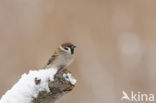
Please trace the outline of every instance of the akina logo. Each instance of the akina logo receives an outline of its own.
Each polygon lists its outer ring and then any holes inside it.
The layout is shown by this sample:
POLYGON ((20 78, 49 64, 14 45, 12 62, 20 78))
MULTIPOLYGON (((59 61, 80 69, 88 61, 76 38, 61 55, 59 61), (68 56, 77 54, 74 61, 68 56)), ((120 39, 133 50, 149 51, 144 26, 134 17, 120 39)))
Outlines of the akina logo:
POLYGON ((147 103, 155 101, 154 100, 154 94, 151 93, 149 94, 138 92, 131 91, 130 93, 126 93, 125 91, 122 91, 122 94, 121 101, 127 100, 128 101, 137 102, 142 103, 140 102, 144 103, 148 102, 147 103))

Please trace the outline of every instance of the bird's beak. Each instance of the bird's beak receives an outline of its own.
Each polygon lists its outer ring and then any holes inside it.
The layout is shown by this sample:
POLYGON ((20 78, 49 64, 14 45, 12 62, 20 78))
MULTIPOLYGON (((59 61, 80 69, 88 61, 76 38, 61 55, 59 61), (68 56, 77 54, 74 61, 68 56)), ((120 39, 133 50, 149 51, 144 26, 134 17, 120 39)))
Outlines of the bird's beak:
POLYGON ((73 48, 76 48, 76 46, 73 46, 73 48))

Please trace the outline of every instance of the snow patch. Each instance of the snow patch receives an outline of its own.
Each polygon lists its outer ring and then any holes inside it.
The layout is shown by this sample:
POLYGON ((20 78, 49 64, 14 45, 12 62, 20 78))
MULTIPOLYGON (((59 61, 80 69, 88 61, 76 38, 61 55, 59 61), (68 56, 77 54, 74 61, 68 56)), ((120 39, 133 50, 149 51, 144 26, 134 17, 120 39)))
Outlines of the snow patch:
MULTIPOLYGON (((7 93, 3 95, 0 101, 0 103, 32 103, 33 98, 36 98, 39 92, 44 90, 48 92, 50 92, 48 85, 49 80, 50 81, 54 81, 54 75, 56 74, 57 70, 56 68, 48 68, 50 69, 46 69, 30 71, 29 72, 28 74, 23 74, 20 79, 11 89, 6 92, 7 93), (35 80, 39 80, 37 84, 36 85, 35 80)), ((71 83, 75 83, 73 79, 69 79, 70 82, 71 80, 71 83)), ((72 76, 68 74, 69 78, 70 77, 72 76)))
POLYGON ((66 73, 68 74, 64 73, 63 76, 65 79, 65 80, 69 81, 73 86, 76 82, 76 79, 73 77, 72 77, 71 73, 66 73))

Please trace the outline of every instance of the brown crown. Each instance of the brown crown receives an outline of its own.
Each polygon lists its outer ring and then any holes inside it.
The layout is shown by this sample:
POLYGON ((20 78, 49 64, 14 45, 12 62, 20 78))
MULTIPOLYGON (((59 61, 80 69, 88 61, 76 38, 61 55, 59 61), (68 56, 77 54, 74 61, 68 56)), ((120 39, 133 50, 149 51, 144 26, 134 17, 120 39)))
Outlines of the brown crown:
POLYGON ((66 47, 70 47, 74 46, 75 47, 72 43, 68 42, 65 43, 64 42, 61 46, 64 48, 66 47))

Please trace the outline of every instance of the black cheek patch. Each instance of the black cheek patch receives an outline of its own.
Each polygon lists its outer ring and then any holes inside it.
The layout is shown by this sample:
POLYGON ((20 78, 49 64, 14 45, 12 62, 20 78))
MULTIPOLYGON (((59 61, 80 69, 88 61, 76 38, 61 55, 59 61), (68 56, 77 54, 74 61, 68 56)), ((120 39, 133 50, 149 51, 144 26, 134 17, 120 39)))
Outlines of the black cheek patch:
POLYGON ((71 48, 71 54, 74 54, 74 48, 71 48))
POLYGON ((68 50, 68 48, 66 47, 63 49, 68 50))

